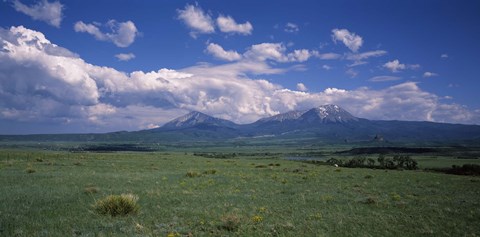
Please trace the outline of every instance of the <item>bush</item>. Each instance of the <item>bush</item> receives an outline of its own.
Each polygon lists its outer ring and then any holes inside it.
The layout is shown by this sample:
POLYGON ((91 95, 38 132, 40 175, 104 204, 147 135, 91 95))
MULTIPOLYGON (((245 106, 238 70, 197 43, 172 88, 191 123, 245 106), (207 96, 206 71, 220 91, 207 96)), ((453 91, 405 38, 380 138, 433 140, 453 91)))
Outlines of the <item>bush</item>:
POLYGON ((194 171, 188 171, 186 174, 186 176, 192 178, 201 176, 200 175, 200 174, 194 171))
POLYGON ((365 157, 355 157, 345 162, 344 166, 347 167, 355 168, 356 167, 365 167, 365 163, 366 159, 365 157))
POLYGON ((138 196, 131 194, 122 194, 120 195, 110 195, 104 198, 99 200, 94 204, 94 208, 97 213, 104 215, 109 215, 113 217, 118 216, 123 216, 131 214, 135 214, 138 213, 139 207, 137 203, 138 196))
POLYGON ((368 166, 370 167, 374 167, 375 165, 375 160, 371 158, 368 158, 367 161, 368 166))
POLYGON ((446 173, 450 174, 465 175, 480 175, 480 165, 474 164, 464 164, 463 166, 459 166, 453 165, 452 168, 447 170, 446 173))
POLYGON ((92 194, 97 193, 99 192, 99 188, 93 186, 89 186, 85 188, 84 191, 86 194, 92 194))
POLYGON ((233 214, 228 214, 230 215, 223 216, 221 219, 222 224, 219 227, 228 231, 235 231, 239 228, 241 223, 240 219, 237 215, 233 214))
POLYGON ((328 159, 326 162, 329 164, 333 164, 331 165, 338 164, 336 165, 341 166, 343 165, 343 161, 338 159, 332 158, 328 159))
POLYGON ((202 173, 207 175, 209 174, 213 174, 212 175, 217 173, 217 170, 213 169, 209 170, 207 170, 202 173))

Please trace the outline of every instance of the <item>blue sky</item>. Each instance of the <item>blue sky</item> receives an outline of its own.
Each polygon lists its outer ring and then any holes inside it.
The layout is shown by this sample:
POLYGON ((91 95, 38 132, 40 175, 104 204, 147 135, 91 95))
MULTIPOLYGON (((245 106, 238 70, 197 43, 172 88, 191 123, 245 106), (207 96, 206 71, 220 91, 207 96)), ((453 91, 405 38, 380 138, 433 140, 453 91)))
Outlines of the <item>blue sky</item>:
POLYGON ((249 123, 261 118, 292 110, 302 110, 325 104, 338 104, 356 116, 372 119, 428 121, 473 124, 480 124, 480 101, 475 96, 480 87, 478 54, 480 50, 480 2, 472 1, 196 1, 49 1, 6 0, 0 3, 0 119, 0 134, 99 132, 153 128, 189 111, 196 110, 239 123, 249 123))

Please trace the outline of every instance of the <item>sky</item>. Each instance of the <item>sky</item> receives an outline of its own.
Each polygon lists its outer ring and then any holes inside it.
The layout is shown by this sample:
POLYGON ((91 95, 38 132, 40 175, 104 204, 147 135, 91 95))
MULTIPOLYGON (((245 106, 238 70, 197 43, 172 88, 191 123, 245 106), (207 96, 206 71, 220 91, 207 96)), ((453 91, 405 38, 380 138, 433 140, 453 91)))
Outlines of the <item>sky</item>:
POLYGON ((73 133, 93 133, 137 130, 154 128, 191 111, 197 111, 242 124, 292 110, 303 110, 327 104, 337 104, 358 117, 376 120, 398 120, 480 124, 480 100, 477 95, 480 88, 480 43, 480 1, 405 0, 273 1, 244 0, 240 1, 132 1, 2 0, 0 4, 0 134, 73 133))

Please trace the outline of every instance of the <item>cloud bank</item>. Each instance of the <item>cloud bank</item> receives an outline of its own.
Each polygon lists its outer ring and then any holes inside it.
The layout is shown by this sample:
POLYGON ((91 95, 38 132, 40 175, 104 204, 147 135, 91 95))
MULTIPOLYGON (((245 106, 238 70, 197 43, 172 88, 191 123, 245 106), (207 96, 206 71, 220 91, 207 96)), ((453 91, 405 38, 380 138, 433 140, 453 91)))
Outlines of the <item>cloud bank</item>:
POLYGON ((300 84, 298 90, 291 90, 262 79, 250 79, 249 74, 259 78, 263 75, 284 73, 285 69, 274 68, 268 61, 289 62, 298 62, 304 60, 312 52, 300 50, 289 52, 280 44, 266 44, 254 45, 244 53, 245 59, 220 65, 201 64, 180 70, 164 69, 149 72, 137 71, 129 73, 90 64, 68 50, 52 43, 41 33, 20 26, 0 30, 0 118, 1 124, 30 124, 43 125, 38 127, 60 127, 69 132, 98 132, 122 130, 134 130, 158 126, 193 109, 240 123, 252 122, 260 118, 296 109, 301 110, 325 104, 338 104, 356 116, 372 119, 420 120, 463 123, 479 123, 480 119, 479 113, 454 103, 445 104, 439 96, 422 90, 416 82, 406 82, 382 89, 374 89, 363 87, 352 90, 347 90, 336 88, 327 88, 319 92, 305 92, 300 84))

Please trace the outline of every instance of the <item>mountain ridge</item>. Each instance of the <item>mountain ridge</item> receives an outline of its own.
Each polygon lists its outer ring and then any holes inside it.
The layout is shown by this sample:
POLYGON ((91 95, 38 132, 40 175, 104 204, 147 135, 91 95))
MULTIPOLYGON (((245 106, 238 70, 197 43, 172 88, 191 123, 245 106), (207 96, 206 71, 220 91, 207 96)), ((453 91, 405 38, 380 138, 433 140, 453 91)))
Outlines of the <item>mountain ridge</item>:
POLYGON ((266 141, 281 140, 305 140, 334 143, 355 142, 412 142, 423 141, 427 142, 462 141, 480 141, 480 125, 468 125, 430 122, 425 121, 371 120, 355 117, 347 111, 336 105, 323 105, 304 111, 291 111, 261 119, 249 124, 237 124, 228 120, 213 117, 198 111, 194 111, 174 119, 158 128, 128 132, 117 132, 98 134, 32 135, 0 135, 0 141, 104 141, 165 142, 192 142, 229 141, 234 142, 246 139, 262 139, 266 141), (379 137, 383 139, 375 139, 379 137))

